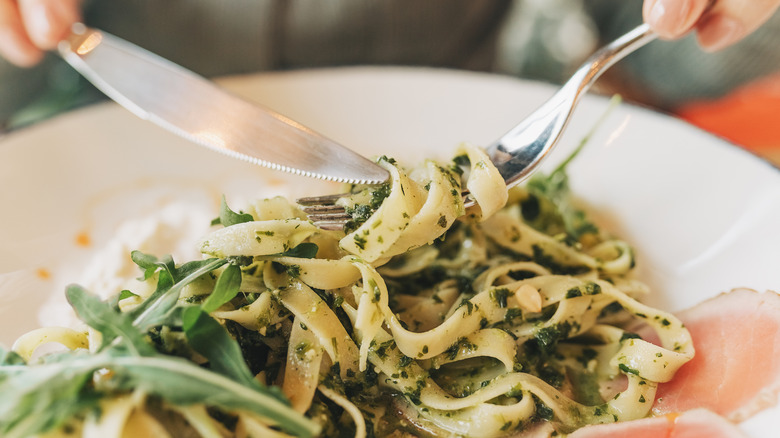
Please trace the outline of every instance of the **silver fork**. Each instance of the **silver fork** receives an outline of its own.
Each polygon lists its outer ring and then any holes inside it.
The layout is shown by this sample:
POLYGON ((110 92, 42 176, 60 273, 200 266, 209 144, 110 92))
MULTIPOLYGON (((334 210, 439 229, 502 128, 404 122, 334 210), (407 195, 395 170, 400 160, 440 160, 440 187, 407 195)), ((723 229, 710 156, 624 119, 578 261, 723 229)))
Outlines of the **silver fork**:
MULTIPOLYGON (((657 35, 651 31, 647 24, 642 24, 594 53, 583 63, 566 83, 545 103, 521 122, 487 148, 487 154, 506 182, 508 187, 512 187, 527 178, 539 165, 559 139, 581 97, 600 76, 607 69, 637 49, 656 39, 657 35)), ((313 197, 299 198, 297 202, 315 225, 323 229, 336 230, 342 229, 351 218, 344 208, 335 204, 338 199, 350 194, 337 194, 313 197)), ((474 201, 464 193, 466 207, 474 206, 474 201)))

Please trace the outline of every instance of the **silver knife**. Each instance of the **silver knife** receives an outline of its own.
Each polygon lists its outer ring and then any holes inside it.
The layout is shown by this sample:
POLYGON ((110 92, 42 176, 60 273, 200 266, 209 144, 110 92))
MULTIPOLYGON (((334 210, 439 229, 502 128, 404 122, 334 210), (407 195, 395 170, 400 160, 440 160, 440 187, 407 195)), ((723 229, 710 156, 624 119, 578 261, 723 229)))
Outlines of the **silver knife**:
POLYGON ((250 103, 223 90, 210 81, 186 69, 119 38, 79 23, 73 26, 72 32, 58 47, 61 56, 72 66, 106 95, 138 116, 148 120, 178 135, 231 156, 275 169, 340 182, 370 184, 382 183, 389 178, 388 172, 364 157, 296 122, 272 111, 250 103))

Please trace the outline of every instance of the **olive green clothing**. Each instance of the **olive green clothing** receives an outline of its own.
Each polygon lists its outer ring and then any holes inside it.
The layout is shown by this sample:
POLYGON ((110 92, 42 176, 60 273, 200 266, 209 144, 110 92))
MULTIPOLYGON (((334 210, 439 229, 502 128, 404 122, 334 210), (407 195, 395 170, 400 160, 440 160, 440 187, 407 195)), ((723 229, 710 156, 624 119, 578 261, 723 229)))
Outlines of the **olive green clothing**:
MULTIPOLYGON (((352 65, 411 65, 489 71, 558 83, 562 81, 594 47, 641 23, 641 0, 396 0, 89 0, 84 6, 85 23, 117 35, 208 77, 265 71, 352 65)), ((713 55, 701 52, 692 37, 676 42, 657 41, 630 56, 612 70, 610 79, 620 84, 623 92, 650 105, 668 109, 694 99, 720 96, 746 81, 780 70, 780 14, 776 14, 764 27, 739 45, 713 55)), ((0 124, 9 119, 16 125, 41 118, 58 111, 104 98, 53 54, 40 65, 30 69, 18 69, 0 59, 0 124)))

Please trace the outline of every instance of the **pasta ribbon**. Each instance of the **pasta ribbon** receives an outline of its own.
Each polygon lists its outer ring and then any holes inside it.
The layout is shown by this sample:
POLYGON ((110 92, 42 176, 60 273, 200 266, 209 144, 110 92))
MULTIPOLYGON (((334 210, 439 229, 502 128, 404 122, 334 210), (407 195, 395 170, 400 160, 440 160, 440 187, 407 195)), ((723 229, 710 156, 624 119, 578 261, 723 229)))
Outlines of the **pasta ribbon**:
POLYGON ((469 213, 470 217, 480 221, 488 218, 504 207, 508 199, 508 194, 506 183, 483 149, 465 143, 459 148, 459 153, 465 153, 471 163, 467 187, 476 204, 469 213))
MULTIPOLYGON (((560 180, 534 180, 536 191, 507 190, 505 182, 483 149, 464 144, 450 166, 428 160, 409 172, 387 157, 378 162, 392 177, 386 186, 353 188, 337 202, 351 219, 346 231, 324 231, 311 224, 297 207, 281 197, 252 203, 249 214, 224 214, 233 224, 210 232, 200 243, 201 252, 211 258, 176 267, 170 259, 143 258, 144 279, 138 290, 111 304, 85 299, 93 324, 92 336, 70 329, 42 328, 21 337, 13 349, 27 361, 43 343, 58 342, 71 349, 105 348, 97 332, 106 329, 106 345, 131 337, 133 354, 158 362, 157 352, 185 358, 223 375, 209 378, 252 395, 265 388, 254 380, 281 386, 281 393, 264 394, 262 403, 291 402, 280 411, 304 424, 302 413, 319 424, 299 428, 306 433, 321 427, 324 435, 384 436, 400 427, 437 434, 478 437, 501 437, 520 433, 567 434, 585 425, 637 419, 649 415, 658 384, 667 381, 696 354, 690 334, 675 316, 639 302, 649 289, 632 277, 635 261, 631 246, 583 220, 584 214, 564 202, 560 180), (629 331, 639 322, 651 326, 660 340, 658 346, 629 331), (153 328, 135 334, 138 310, 155 314, 153 328), (463 186, 476 204, 465 211, 463 186), (212 267, 197 278, 187 277, 205 267, 212 267)), ((87 435, 116 436, 135 434, 166 436, 163 415, 152 415, 152 401, 202 436, 285 436, 295 426, 234 404, 211 409, 210 400, 149 401, 143 393, 111 392, 99 405, 103 415, 87 414, 74 421, 87 435)))

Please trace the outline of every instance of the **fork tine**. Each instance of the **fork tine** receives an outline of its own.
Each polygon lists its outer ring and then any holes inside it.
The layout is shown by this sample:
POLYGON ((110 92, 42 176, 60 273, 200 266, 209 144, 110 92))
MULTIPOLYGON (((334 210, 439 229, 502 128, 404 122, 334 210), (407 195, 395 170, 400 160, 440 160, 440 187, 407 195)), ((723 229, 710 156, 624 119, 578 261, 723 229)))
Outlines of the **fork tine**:
POLYGON ((344 207, 336 205, 311 205, 309 206, 303 206, 302 210, 308 214, 319 214, 342 213, 346 210, 344 207))
POLYGON ((329 206, 319 205, 317 206, 313 206, 303 207, 303 210, 307 215, 309 219, 315 222, 322 221, 341 221, 345 222, 351 219, 351 215, 347 213, 343 207, 333 205, 329 206))
POLYGON ((309 197, 298 198, 296 201, 299 205, 306 206, 333 205, 339 198, 345 197, 351 195, 348 193, 341 193, 339 194, 334 194, 321 196, 309 197))
POLYGON ((316 221, 345 221, 353 218, 343 210, 342 212, 332 213, 317 213, 309 214, 309 219, 316 221))
MULTIPOLYGON (((326 230, 338 231, 343 230, 348 221, 352 219, 343 206, 335 205, 337 200, 350 194, 347 193, 320 196, 300 198, 296 200, 308 218, 316 226, 321 229, 326 230)), ((476 204, 470 196, 468 190, 461 192, 464 199, 464 207, 469 208, 476 204)))
POLYGON ((337 221, 335 222, 313 222, 317 227, 324 230, 333 231, 339 231, 344 230, 345 222, 341 221, 337 221))
POLYGON ((308 219, 312 221, 315 226, 324 230, 330 230, 334 231, 343 230, 345 225, 351 218, 343 206, 335 205, 335 203, 338 199, 350 195, 347 193, 336 194, 312 197, 306 197, 295 200, 302 208, 308 219))
POLYGON ((308 214, 309 219, 316 222, 321 221, 347 221, 351 219, 351 216, 345 212, 335 213, 312 214, 308 214))

